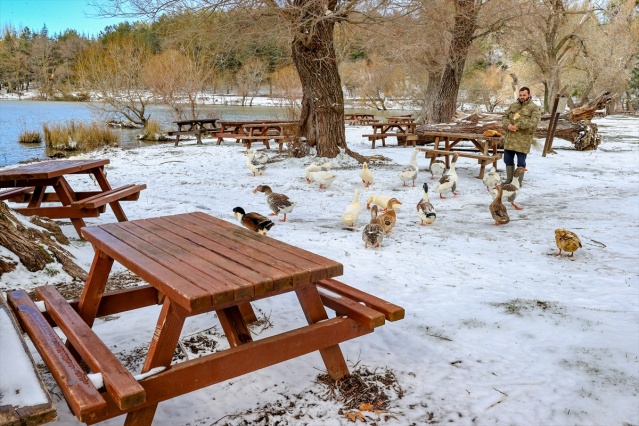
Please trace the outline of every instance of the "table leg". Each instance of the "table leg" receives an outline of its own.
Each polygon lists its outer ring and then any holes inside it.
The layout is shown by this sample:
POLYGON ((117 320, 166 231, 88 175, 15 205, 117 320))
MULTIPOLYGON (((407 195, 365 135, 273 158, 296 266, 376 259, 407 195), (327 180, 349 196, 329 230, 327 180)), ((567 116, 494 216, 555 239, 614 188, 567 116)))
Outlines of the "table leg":
MULTIPOLYGON (((71 189, 67 181, 62 176, 58 181, 53 187, 58 196, 59 199, 63 206, 67 206, 72 204, 75 200, 75 194, 71 189)), ((86 226, 85 221, 81 218, 70 218, 71 221, 78 235, 81 237, 81 229, 86 226)))
POLYGON ((30 201, 28 205, 28 208, 35 208, 40 207, 41 204, 43 199, 46 188, 46 186, 40 186, 35 188, 32 196, 30 201))
MULTIPOLYGON (((102 191, 106 191, 112 189, 108 181, 104 172, 103 167, 99 167, 92 172, 96 180, 102 191)), ((121 206, 119 201, 110 202, 109 205, 119 222, 128 221, 128 219, 121 206)))
MULTIPOLYGON (((177 305, 171 302, 169 298, 165 298, 162 308, 144 365, 141 372, 144 373, 158 366, 169 366, 173 357, 187 313, 177 305)), ((128 413, 124 424, 132 426, 151 425, 158 405, 156 404, 128 413)))
POLYGON ((78 313, 88 326, 92 327, 98 311, 100 302, 105 289, 109 274, 112 268, 114 260, 97 248, 78 306, 78 313))
POLYGON ((221 324, 230 346, 231 347, 236 347, 252 341, 252 337, 241 312, 240 308, 236 305, 231 307, 216 311, 221 324))
MULTIPOLYGON (((311 324, 328 319, 328 316, 315 285, 309 285, 300 287, 295 290, 299 301, 309 324, 311 324)), ((350 374, 339 345, 335 345, 326 348, 319 351, 326 367, 328 373, 331 378, 336 381, 350 374)))

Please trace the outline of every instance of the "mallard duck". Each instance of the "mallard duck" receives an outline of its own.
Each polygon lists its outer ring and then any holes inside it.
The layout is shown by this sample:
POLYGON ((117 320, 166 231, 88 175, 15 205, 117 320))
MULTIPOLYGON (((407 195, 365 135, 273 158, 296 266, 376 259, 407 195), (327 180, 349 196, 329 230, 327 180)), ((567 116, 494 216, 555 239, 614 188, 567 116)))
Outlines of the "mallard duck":
POLYGON ((416 157, 418 150, 414 149, 411 155, 409 162, 410 164, 405 166, 398 176, 403 182, 403 186, 406 186, 406 182, 411 181, 415 187, 415 181, 417 177, 419 169, 416 157))
POLYGON ((435 160, 430 164, 431 179, 435 179, 435 175, 442 176, 446 170, 446 166, 444 162, 441 160, 435 160))
POLYGON ((233 208, 234 215, 243 226, 250 230, 258 233, 264 235, 274 226, 274 223, 269 219, 262 215, 258 213, 253 212, 245 213, 244 209, 240 207, 233 208))
POLYGON ((362 234, 362 239, 365 244, 366 249, 369 245, 376 248, 380 247, 384 237, 384 232, 378 221, 377 215, 378 211, 376 205, 374 205, 371 210, 371 219, 369 223, 364 227, 362 234))
POLYGON ((307 182, 313 181, 319 183, 319 188, 324 189, 328 188, 337 176, 333 173, 329 171, 322 170, 320 171, 313 171, 308 173, 307 182))
POLYGON ((264 164, 268 163, 269 159, 269 157, 266 153, 259 151, 257 151, 253 148, 249 148, 251 149, 248 149, 247 153, 251 153, 253 156, 253 160, 252 160, 254 164, 264 164))
POLYGON ((578 236, 574 233, 570 231, 563 229, 555 229, 555 235, 556 243, 559 251, 555 256, 560 256, 563 250, 571 253, 568 257, 573 257, 575 251, 582 247, 581 241, 578 236))
POLYGON ((489 206, 490 211, 492 216, 495 221, 494 225, 508 224, 510 220, 505 206, 503 203, 501 198, 503 189, 502 187, 495 185, 494 187, 497 191, 497 196, 489 206))
POLYGON ((420 219, 420 225, 431 224, 435 222, 436 218, 436 213, 434 207, 429 200, 428 191, 428 187, 427 183, 423 183, 424 194, 419 202, 418 202, 416 207, 417 213, 420 219))
MULTIPOLYGON (((382 195, 372 195, 367 198, 367 203, 365 208, 370 209, 372 204, 376 205, 382 208, 383 209, 385 209, 388 204, 388 201, 394 197, 382 195)), ((396 206, 395 209, 399 209, 399 206, 396 206)))
POLYGON ((378 223, 382 228, 386 234, 390 234, 390 233, 396 222, 396 217, 395 206, 400 206, 402 203, 395 198, 391 198, 388 202, 385 213, 382 214, 377 217, 378 223))
POLYGON ((359 216, 361 212, 361 205, 359 201, 359 189, 356 187, 353 200, 346 208, 341 217, 343 222, 346 226, 353 227, 359 216))
MULTIPOLYGON (((516 210, 523 210, 523 208, 514 203, 520 191, 519 175, 526 171, 526 169, 522 167, 518 167, 513 174, 513 181, 509 184, 505 184, 499 185, 502 190, 502 200, 505 201, 510 202, 516 210)), ((491 194, 495 199, 497 196, 497 190, 493 189, 491 194)))
POLYGON ((366 188, 368 188, 374 181, 373 173, 372 172, 368 167, 367 163, 366 162, 362 164, 362 169, 359 174, 359 175, 366 188))
POLYGON ((253 176, 259 175, 258 176, 264 175, 263 174, 266 168, 265 164, 262 164, 254 160, 254 153, 251 153, 250 150, 246 152, 247 159, 246 157, 246 164, 249 169, 253 172, 253 176))
POLYGON ((488 173, 485 174, 482 180, 486 187, 489 192, 491 188, 493 188, 501 182, 501 177, 494 166, 493 166, 488 173))
POLYGON ((268 214, 272 216, 277 216, 281 213, 284 214, 284 219, 279 221, 285 222, 287 213, 291 213, 294 207, 297 203, 290 201, 287 195, 272 192, 272 189, 267 185, 258 185, 253 191, 253 193, 259 192, 263 192, 266 196, 266 200, 269 207, 274 213, 268 214))
POLYGON ((452 192, 454 196, 459 195, 456 191, 458 178, 455 168, 457 159, 458 159, 459 155, 455 153, 452 160, 450 169, 440 178, 439 184, 435 189, 436 192, 439 192, 441 198, 446 198, 441 194, 452 192))

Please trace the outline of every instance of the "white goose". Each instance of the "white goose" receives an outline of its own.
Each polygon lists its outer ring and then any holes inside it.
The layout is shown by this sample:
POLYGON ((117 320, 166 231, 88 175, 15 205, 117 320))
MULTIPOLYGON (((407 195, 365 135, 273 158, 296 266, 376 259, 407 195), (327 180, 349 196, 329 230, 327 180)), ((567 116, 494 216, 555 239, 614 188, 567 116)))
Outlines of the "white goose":
POLYGON ((253 158, 255 158, 254 153, 251 153, 250 150, 246 152, 247 159, 246 157, 246 164, 249 169, 253 174, 253 176, 262 176, 266 168, 265 164, 262 164, 258 162, 253 158))
POLYGON ((410 164, 404 167, 402 171, 398 175, 403 182, 403 186, 406 186, 406 182, 411 181, 415 187, 415 181, 417 177, 419 169, 416 157, 418 150, 414 149, 412 153, 411 152, 410 164))
POLYGON ((269 156, 265 153, 260 151, 256 151, 254 148, 250 148, 247 152, 251 153, 253 156, 253 164, 266 164, 269 160, 269 156))
POLYGON ((446 170, 446 168, 445 163, 441 160, 435 160, 430 164, 431 179, 435 179, 435 175, 442 176, 446 170))
POLYGON ((333 173, 325 170, 319 171, 308 172, 307 182, 313 181, 319 184, 319 189, 325 189, 330 186, 337 176, 333 173))
POLYGON ((360 214, 362 209, 361 205, 359 201, 359 189, 356 187, 353 200, 346 208, 341 217, 343 222, 346 226, 353 227, 358 218, 360 214))
POLYGON ((488 173, 485 174, 482 180, 486 187, 488 192, 501 182, 501 177, 494 166, 493 166, 488 173))
POLYGON ((374 181, 374 177, 372 172, 368 167, 367 163, 365 161, 362 166, 362 170, 359 172, 359 176, 367 189, 374 181))

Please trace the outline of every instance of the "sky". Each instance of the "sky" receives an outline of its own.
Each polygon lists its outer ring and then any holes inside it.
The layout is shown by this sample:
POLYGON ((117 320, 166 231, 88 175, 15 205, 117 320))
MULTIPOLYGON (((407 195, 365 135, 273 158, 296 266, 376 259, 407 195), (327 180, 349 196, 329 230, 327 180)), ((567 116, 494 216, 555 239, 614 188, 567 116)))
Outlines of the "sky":
MULTIPOLYGON (((526 425, 570 426, 639 425, 639 172, 639 117, 611 116, 596 120, 603 141, 598 150, 577 152, 570 143, 556 138, 552 147, 558 152, 542 158, 539 147, 529 153, 523 188, 515 202, 525 209, 517 211, 507 202, 510 224, 494 227, 489 208, 492 198, 479 178, 477 160, 460 158, 456 167, 459 195, 439 198, 424 155, 417 155, 419 170, 416 187, 403 186, 398 174, 409 161, 413 148, 398 147, 393 139, 373 150, 363 134, 371 133, 369 126, 345 126, 349 148, 372 159, 368 165, 376 177, 370 188, 364 188, 359 177, 361 165, 347 155, 330 160, 337 177, 327 190, 305 182, 304 167, 328 160, 314 156, 295 158, 278 154, 275 144, 267 151, 259 142, 253 146, 270 156, 263 176, 254 177, 247 167, 243 146, 228 139, 219 145, 208 137, 199 146, 192 140, 143 146, 130 149, 110 148, 86 155, 91 158, 109 158, 108 179, 113 188, 132 183, 147 183, 138 200, 121 204, 130 220, 200 211, 238 225, 232 211, 236 206, 265 215, 270 212, 263 194, 251 191, 264 183, 298 203, 283 223, 272 217, 275 225, 264 238, 274 238, 340 262, 345 268, 338 280, 405 308, 406 318, 377 327, 373 333, 340 344, 348 365, 394 375, 401 389, 380 387, 389 397, 389 414, 364 413, 365 418, 387 426, 450 424, 458 426, 526 425), (397 223, 378 249, 363 247, 362 231, 371 218, 365 202, 373 194, 392 195, 404 203, 397 212, 397 223), (554 230, 563 227, 578 234, 583 246, 573 256, 557 255, 554 230), (426 181, 438 218, 432 225, 420 226, 416 208, 426 181), (342 226, 341 214, 352 201, 355 188, 360 190, 361 213, 352 231, 342 226)), ((313 353, 202 389, 159 404, 153 425, 238 425, 353 426, 339 410, 343 404, 324 400, 328 388, 315 380, 325 369, 319 354, 313 353)), ((161 309, 157 305, 96 320, 93 330, 134 375, 138 374, 161 309)), ((252 303, 261 323, 249 327, 256 341, 305 325, 305 318, 293 291, 252 303)), ((191 359, 229 347, 214 311, 187 319, 180 339, 180 356, 191 359)), ((30 272, 23 266, 0 277, 0 292, 49 284, 78 288, 56 263, 41 272, 30 272)), ((79 240, 69 221, 60 221, 63 232, 72 240, 67 248, 81 267, 88 271, 94 254, 90 243, 79 240)), ((69 410, 49 373, 42 375, 58 410, 58 419, 52 426, 81 425, 69 410)), ((22 395, 28 401, 29 392, 15 392, 17 369, 13 368, 0 381, 0 395, 22 395)), ((95 190, 94 184, 85 175, 69 176, 70 185, 77 191, 95 190)), ((0 334, 0 364, 15 366, 15 357, 0 334)), ((116 221, 110 207, 99 217, 86 219, 89 226, 116 221)), ((103 422, 103 426, 122 425, 123 417, 103 422)), ((0 246, 0 258, 18 259, 0 246)), ((32 345, 28 346, 37 363, 42 360, 32 345)), ((113 273, 124 273, 124 267, 116 263, 113 273)))
POLYGON ((3 28, 10 25, 17 29, 28 27, 33 31, 39 32, 45 24, 50 35, 61 34, 68 29, 74 29, 80 34, 85 34, 89 36, 97 36, 107 25, 116 25, 120 22, 127 20, 122 18, 104 18, 88 17, 96 13, 95 9, 88 4, 89 0, 0 0, 0 22, 3 28))

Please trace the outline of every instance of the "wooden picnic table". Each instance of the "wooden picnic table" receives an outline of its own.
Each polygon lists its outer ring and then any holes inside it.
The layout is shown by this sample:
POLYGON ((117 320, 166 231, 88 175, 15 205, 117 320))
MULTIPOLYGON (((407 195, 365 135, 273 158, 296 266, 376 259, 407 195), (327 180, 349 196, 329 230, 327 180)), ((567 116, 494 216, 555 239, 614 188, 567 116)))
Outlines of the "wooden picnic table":
POLYGON ((80 300, 68 302, 51 286, 38 287, 35 292, 46 308, 46 314, 41 314, 24 291, 8 293, 9 302, 57 381, 74 414, 83 422, 95 423, 127 413, 126 425, 150 425, 158 403, 247 373, 318 350, 330 375, 335 381, 349 374, 339 343, 370 333, 387 320, 394 321, 405 317, 402 308, 333 279, 343 273, 343 264, 199 212, 87 227, 82 230, 83 235, 95 248, 94 260, 80 300), (156 304, 162 306, 141 373, 160 367, 165 369, 140 380, 135 380, 91 329, 96 317, 116 314, 156 304), (246 319, 254 316, 250 302, 283 294, 295 291, 308 325, 254 341, 246 319), (186 318, 212 311, 216 312, 229 344, 229 349, 170 365, 186 318), (103 294, 114 261, 118 262, 149 284, 144 286, 103 294), (94 373, 101 373, 106 388, 97 391, 90 385, 77 359, 83 359, 94 373), (46 320, 54 321, 68 339, 66 348, 46 320), (334 311, 336 316, 329 319, 325 306, 334 311))
POLYGON ((6 170, 0 171, 0 188, 13 188, 6 191, 0 191, 0 201, 5 200, 18 203, 27 203, 27 207, 20 207, 13 209, 26 216, 36 215, 53 219, 66 218, 70 219, 78 234, 85 225, 83 218, 90 217, 97 217, 105 211, 107 203, 111 208, 119 222, 128 220, 119 202, 138 200, 141 190, 147 188, 145 184, 131 184, 116 188, 112 188, 107 179, 104 166, 111 161, 105 158, 95 160, 58 160, 33 163, 6 170), (88 191, 82 192, 73 190, 67 179, 71 175, 91 175, 99 187, 100 191, 88 191), (42 206, 42 203, 57 203, 62 205, 48 206, 42 206), (55 192, 46 192, 48 187, 52 187, 55 192))
POLYGON ((385 141, 387 137, 391 137, 393 136, 398 138, 398 145, 402 141, 405 148, 408 142, 411 141, 414 148, 418 137, 415 135, 416 123, 408 122, 383 122, 381 123, 375 123, 371 124, 373 130, 373 134, 365 134, 361 136, 368 138, 372 145, 372 149, 375 149, 375 141, 380 138, 384 147, 385 145, 385 141))
POLYGON ((175 146, 178 146, 180 135, 191 135, 195 136, 198 144, 202 144, 201 137, 202 134, 213 133, 217 132, 216 126, 217 118, 208 118, 204 119, 194 119, 174 121, 179 130, 167 132, 169 136, 176 136, 175 146))
POLYGON ((412 118, 412 114, 406 114, 408 115, 404 115, 387 117, 387 121, 391 123, 413 123, 414 119, 412 118))
POLYGON ((483 178, 486 165, 491 164, 497 168, 497 162, 503 156, 498 150, 503 138, 496 136, 491 137, 481 134, 446 132, 436 132, 427 131, 419 133, 419 135, 434 137, 435 141, 432 147, 417 148, 425 153, 425 158, 430 158, 430 165, 439 157, 445 157, 446 166, 450 168, 450 156, 456 153, 461 157, 476 159, 481 166, 478 178, 483 178), (463 141, 472 142, 472 146, 462 146, 458 144, 463 141), (443 140, 444 146, 440 146, 443 140))
POLYGON ((380 121, 375 119, 375 115, 366 113, 344 113, 344 119, 346 123, 353 124, 370 124, 375 123, 380 121))
POLYGON ((278 144, 278 150, 281 154, 284 142, 291 142, 298 136, 299 130, 299 121, 292 120, 288 121, 274 120, 250 120, 228 121, 224 120, 219 122, 220 128, 218 135, 218 146, 224 138, 232 138, 244 144, 248 150, 253 142, 260 142, 264 144, 267 149, 270 149, 269 141, 272 140, 278 144))

